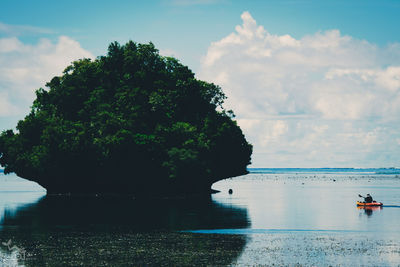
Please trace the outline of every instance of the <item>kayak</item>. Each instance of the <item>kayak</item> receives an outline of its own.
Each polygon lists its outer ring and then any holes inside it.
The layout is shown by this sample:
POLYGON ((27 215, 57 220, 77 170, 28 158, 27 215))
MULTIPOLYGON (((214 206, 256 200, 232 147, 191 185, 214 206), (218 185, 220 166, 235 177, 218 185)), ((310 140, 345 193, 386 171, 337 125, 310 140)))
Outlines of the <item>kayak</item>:
POLYGON ((377 206, 381 206, 384 204, 380 202, 375 202, 369 203, 361 202, 357 201, 356 204, 357 202, 357 206, 372 207, 377 206))

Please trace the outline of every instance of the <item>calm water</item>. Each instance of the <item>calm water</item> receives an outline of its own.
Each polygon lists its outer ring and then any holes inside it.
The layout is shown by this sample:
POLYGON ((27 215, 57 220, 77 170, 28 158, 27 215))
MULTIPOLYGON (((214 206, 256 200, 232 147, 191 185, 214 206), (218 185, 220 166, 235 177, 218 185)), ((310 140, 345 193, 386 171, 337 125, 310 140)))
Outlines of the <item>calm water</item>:
MULTIPOLYGON (((206 255, 203 264, 244 265, 263 264, 313 266, 400 266, 400 171, 396 169, 252 169, 249 175, 217 182, 212 188, 222 191, 209 197, 186 199, 157 199, 137 200, 128 197, 46 196, 43 188, 14 176, 0 174, 0 259, 12 266, 46 264, 54 267, 62 255, 66 255, 63 259, 86 258, 77 254, 87 250, 101 258, 101 251, 110 246, 121 247, 115 251, 128 254, 120 249, 132 248, 130 254, 139 253, 138 245, 130 241, 139 239, 145 243, 149 241, 149 248, 159 244, 162 249, 169 249, 169 253, 184 253, 170 248, 187 243, 188 253, 206 255), (384 207, 372 210, 358 209, 355 204, 359 194, 365 195, 371 193, 375 200, 385 203, 384 207), (215 245, 224 243, 229 245, 225 250, 230 253, 222 256, 225 261, 214 261, 215 245), (96 243, 96 251, 90 250, 81 243, 89 239, 96 243), (114 243, 127 236, 132 239, 126 244, 114 243), (31 261, 22 260, 22 253, 26 253, 31 261), (54 240, 67 243, 57 245, 54 240), (194 233, 194 239, 190 239, 190 233, 194 233), (165 235, 165 239, 160 240, 159 236, 165 235), (178 243, 167 243, 173 239, 178 243), (233 194, 228 193, 229 188, 233 190, 233 194), (76 252, 70 256, 71 249, 76 252)), ((187 262, 178 260, 171 263, 187 262)), ((150 251, 146 246, 142 251, 150 251)))

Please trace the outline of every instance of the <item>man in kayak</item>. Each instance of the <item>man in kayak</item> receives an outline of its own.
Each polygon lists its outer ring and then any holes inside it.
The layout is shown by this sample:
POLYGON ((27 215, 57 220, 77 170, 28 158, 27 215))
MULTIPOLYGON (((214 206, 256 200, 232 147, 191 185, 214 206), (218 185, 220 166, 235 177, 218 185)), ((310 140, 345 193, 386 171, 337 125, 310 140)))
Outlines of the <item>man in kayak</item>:
POLYGON ((359 194, 359 198, 360 197, 364 198, 364 202, 367 203, 372 203, 373 201, 373 199, 371 195, 369 194, 368 193, 366 197, 363 197, 363 196, 359 194))

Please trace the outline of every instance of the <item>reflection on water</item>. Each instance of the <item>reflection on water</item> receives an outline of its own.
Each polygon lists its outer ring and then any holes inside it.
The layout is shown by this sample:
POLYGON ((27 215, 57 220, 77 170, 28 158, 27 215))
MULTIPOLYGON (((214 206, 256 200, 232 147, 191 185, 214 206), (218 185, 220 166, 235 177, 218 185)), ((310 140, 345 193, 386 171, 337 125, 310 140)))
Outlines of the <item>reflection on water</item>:
MULTIPOLYGON (((28 260, 19 261, 27 266, 56 266, 62 260, 73 266, 79 265, 100 266, 112 262, 117 266, 124 266, 134 262, 138 265, 191 265, 195 264, 210 265, 294 265, 298 263, 304 266, 320 265, 367 266, 396 266, 400 259, 400 181, 395 175, 357 174, 335 173, 331 170, 329 174, 275 173, 258 173, 217 182, 212 188, 222 191, 209 197, 182 199, 133 199, 128 197, 44 196, 44 192, 14 193, 0 193, 1 243, 10 240, 19 248, 23 248, 32 255, 28 260), (358 194, 370 193, 376 200, 385 203, 384 207, 357 207, 358 194)), ((0 254, 18 263, 18 255, 2 245, 0 254)))
POLYGON ((130 197, 116 196, 105 197, 85 196, 44 196, 34 204, 21 206, 17 211, 10 212, 6 209, 2 223, 3 227, 10 226, 22 228, 32 228, 45 230, 50 228, 99 229, 125 228, 135 231, 153 231, 178 230, 208 228, 244 228, 249 226, 246 209, 233 206, 221 204, 208 197, 185 199, 141 199, 137 200, 130 197))
MULTIPOLYGON (((247 207, 252 229, 290 229, 311 230, 360 231, 373 232, 381 234, 400 233, 400 225, 396 222, 400 221, 400 209, 390 207, 400 204, 400 180, 394 176, 351 176, 331 174, 327 175, 273 174, 257 174, 259 173, 221 181, 213 185, 213 188, 222 192, 213 196, 213 200, 229 205, 247 207), (370 193, 376 200, 384 203, 383 209, 372 210, 372 216, 358 216, 366 210, 357 209, 356 203, 359 193, 363 194, 370 193), (233 194, 229 194, 228 189, 233 189, 233 194)), ((370 209, 366 212, 371 214, 370 209)))
POLYGON ((135 231, 174 230, 227 228, 248 228, 250 224, 246 208, 235 205, 222 203, 207 196, 187 198, 162 198, 136 199, 131 196, 81 196, 51 195, 47 196, 41 187, 16 177, 0 175, 0 182, 3 191, 0 191, 0 227, 10 226, 20 228, 76 228, 94 228, 98 229, 119 228, 128 228, 135 231))
POLYGON ((283 266, 397 266, 400 261, 400 223, 400 180, 396 175, 356 174, 330 174, 275 173, 271 174, 258 173, 226 180, 217 183, 212 187, 222 192, 213 196, 213 200, 230 205, 247 207, 252 226, 248 229, 228 229, 198 230, 199 233, 242 234, 251 236, 236 264, 241 265, 255 265, 259 264, 283 266), (376 200, 384 203, 384 207, 362 208, 357 208, 358 193, 364 195, 369 192, 376 200), (233 189, 233 194, 229 194, 228 189, 233 189))
POLYGON ((23 246, 18 246, 19 242, 14 238, 6 233, 7 231, 4 227, 5 221, 18 215, 23 210, 28 210, 44 197, 46 193, 44 189, 35 183, 22 179, 12 174, 10 175, 6 175, 0 172, 0 238, 0 266, 19 266, 21 258, 26 256, 26 251, 23 246))
POLYGON ((61 257, 72 266, 78 265, 101 266, 100 258, 104 263, 110 262, 110 257, 119 259, 112 261, 115 266, 124 266, 133 262, 143 265, 178 265, 200 262, 215 265, 226 265, 232 263, 240 255, 248 237, 244 236, 220 237, 178 232, 182 230, 203 229, 247 228, 251 225, 245 208, 219 202, 211 199, 211 196, 176 199, 167 198, 137 199, 127 196, 46 196, 42 189, 30 192, 16 192, 0 192, 0 242, 11 242, 8 246, 0 245, 0 260, 15 267, 17 263, 27 266, 57 266, 61 257), (23 260, 22 252, 27 252, 28 257, 23 260), (215 255, 216 249, 221 249, 221 254, 215 255))
POLYGON ((366 207, 358 206, 357 209, 361 210, 365 211, 364 212, 367 216, 371 216, 372 215, 374 211, 379 211, 383 208, 379 206, 380 207, 366 207))
POLYGON ((46 192, 17 192, 13 191, 11 192, 0 192, 0 228, 2 228, 6 219, 10 218, 15 217, 17 213, 21 212, 23 210, 29 209, 31 206, 36 204, 40 200, 45 197, 46 192))

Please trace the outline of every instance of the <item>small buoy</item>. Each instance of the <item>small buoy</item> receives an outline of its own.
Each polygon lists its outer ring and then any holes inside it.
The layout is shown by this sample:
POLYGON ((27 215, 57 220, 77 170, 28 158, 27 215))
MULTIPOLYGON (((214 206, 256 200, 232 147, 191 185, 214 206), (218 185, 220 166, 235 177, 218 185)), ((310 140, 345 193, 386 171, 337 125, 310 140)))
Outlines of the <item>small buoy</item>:
POLYGON ((233 193, 233 190, 231 189, 229 189, 228 193, 231 194, 233 193))

